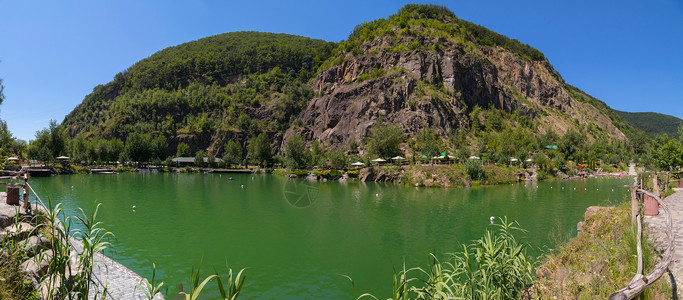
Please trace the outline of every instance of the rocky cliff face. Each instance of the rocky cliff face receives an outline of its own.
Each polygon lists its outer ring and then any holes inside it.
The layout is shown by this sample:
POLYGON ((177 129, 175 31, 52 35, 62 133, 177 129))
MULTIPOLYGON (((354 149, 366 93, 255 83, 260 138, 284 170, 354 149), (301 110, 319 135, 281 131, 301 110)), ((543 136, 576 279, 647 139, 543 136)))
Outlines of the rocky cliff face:
POLYGON ((321 70, 312 86, 320 95, 311 101, 302 116, 305 127, 288 131, 285 139, 295 131, 309 140, 318 140, 332 149, 343 149, 353 140, 358 141, 367 135, 375 123, 381 118, 387 122, 399 125, 408 136, 415 136, 423 127, 428 126, 444 136, 458 128, 469 128, 471 121, 467 115, 475 106, 496 108, 511 113, 518 113, 538 121, 540 134, 552 129, 560 134, 579 124, 596 123, 614 138, 623 139, 625 135, 615 127, 607 116, 601 114, 591 106, 572 98, 565 89, 563 80, 552 68, 547 61, 531 61, 498 46, 480 46, 464 43, 455 43, 440 37, 418 37, 401 37, 403 38, 380 37, 361 45, 362 55, 345 54, 345 59, 341 64, 321 70), (422 48, 403 51, 388 51, 397 45, 407 45, 417 42, 422 48), (439 45, 437 50, 429 45, 439 45))

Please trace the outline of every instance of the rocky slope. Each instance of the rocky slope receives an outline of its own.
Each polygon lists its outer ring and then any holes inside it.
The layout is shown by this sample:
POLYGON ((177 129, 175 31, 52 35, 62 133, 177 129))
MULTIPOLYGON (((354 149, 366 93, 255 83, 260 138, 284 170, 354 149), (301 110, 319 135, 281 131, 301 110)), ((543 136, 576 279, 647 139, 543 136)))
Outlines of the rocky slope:
MULTIPOLYGON (((328 147, 340 149, 346 147, 350 141, 358 141, 365 137, 374 124, 381 118, 402 128, 407 135, 415 137, 424 126, 430 126, 444 137, 460 127, 470 131, 472 119, 467 115, 477 106, 484 108, 490 107, 526 117, 538 124, 538 134, 553 130, 560 135, 570 129, 576 129, 579 124, 596 128, 611 139, 625 139, 624 133, 613 124, 613 120, 588 103, 582 101, 568 92, 562 79, 546 59, 536 60, 525 57, 498 45, 482 46, 452 14, 437 20, 441 24, 458 33, 444 37, 443 30, 419 20, 409 20, 407 32, 395 20, 405 11, 400 13, 372 29, 374 33, 384 30, 382 35, 373 34, 367 39, 356 37, 360 51, 338 51, 337 56, 343 58, 340 63, 319 72, 312 87, 321 95, 311 101, 302 116, 305 127, 295 130, 309 140, 319 140, 328 147)), ((486 123, 486 119, 480 118, 479 122, 486 123)))

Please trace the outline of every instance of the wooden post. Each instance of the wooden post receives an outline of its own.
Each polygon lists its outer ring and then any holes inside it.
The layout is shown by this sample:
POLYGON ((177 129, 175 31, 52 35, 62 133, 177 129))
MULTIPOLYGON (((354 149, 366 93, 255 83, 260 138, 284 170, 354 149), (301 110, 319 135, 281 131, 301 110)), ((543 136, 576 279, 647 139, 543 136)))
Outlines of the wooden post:
POLYGON ((665 192, 666 194, 669 190, 669 183, 670 179, 670 175, 667 171, 667 178, 665 186, 665 192))
POLYGON ((24 206, 25 212, 27 212, 31 211, 31 206, 29 200, 29 185, 28 187, 29 177, 28 173, 27 171, 24 175, 24 206))
POLYGON ((659 197, 660 195, 660 191, 658 183, 658 177, 655 173, 653 177, 653 193, 659 197))
POLYGON ((637 189, 636 187, 632 187, 631 190, 631 218, 632 224, 636 224, 639 213, 639 203, 637 197, 636 191, 637 189))

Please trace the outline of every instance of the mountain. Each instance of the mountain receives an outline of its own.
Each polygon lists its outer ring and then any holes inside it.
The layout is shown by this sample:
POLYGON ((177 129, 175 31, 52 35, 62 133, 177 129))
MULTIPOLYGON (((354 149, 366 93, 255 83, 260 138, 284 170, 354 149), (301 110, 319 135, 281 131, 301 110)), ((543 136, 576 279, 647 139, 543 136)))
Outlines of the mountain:
POLYGON ((316 68, 326 60, 337 44, 293 35, 255 32, 233 32, 205 38, 165 49, 137 63, 115 76, 114 80, 104 85, 98 85, 64 120, 61 125, 70 137, 83 136, 89 139, 97 137, 125 139, 132 132, 160 134, 169 139, 169 154, 174 153, 176 145, 181 142, 189 144, 192 152, 207 148, 217 152, 228 139, 244 140, 255 133, 263 131, 284 131, 295 117, 307 104, 314 93, 307 83, 314 76, 316 68))
POLYGON ((674 116, 652 112, 642 112, 636 113, 619 111, 615 110, 615 112, 625 120, 637 128, 652 136, 664 134, 668 135, 670 137, 678 137, 679 133, 678 130, 680 126, 683 126, 683 120, 674 116))
POLYGON ((192 152, 202 149, 219 156, 228 140, 237 140, 244 146, 249 138, 262 132, 269 135, 273 147, 283 151, 285 141, 293 135, 300 135, 309 143, 317 141, 329 150, 345 150, 351 144, 360 144, 379 123, 397 125, 409 139, 403 146, 405 151, 416 151, 429 134, 437 135, 440 151, 464 149, 496 153, 505 159, 512 155, 524 155, 568 132, 578 132, 589 142, 599 141, 624 148, 629 136, 639 132, 602 102, 566 83, 541 52, 525 44, 456 17, 450 10, 440 6, 408 4, 391 17, 358 25, 348 39, 338 44, 291 35, 253 32, 227 33, 167 48, 139 62, 115 76, 112 82, 98 86, 60 124, 71 137, 83 136, 89 139, 97 137, 125 139, 128 134, 134 132, 165 136, 169 142, 168 154, 173 154, 179 142, 189 143, 192 152))

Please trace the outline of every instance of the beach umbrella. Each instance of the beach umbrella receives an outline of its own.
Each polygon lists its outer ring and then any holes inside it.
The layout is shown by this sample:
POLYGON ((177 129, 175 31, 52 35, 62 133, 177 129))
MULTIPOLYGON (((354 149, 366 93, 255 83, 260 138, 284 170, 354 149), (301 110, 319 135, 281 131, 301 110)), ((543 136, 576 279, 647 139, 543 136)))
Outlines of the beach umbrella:
POLYGON ((530 157, 529 159, 524 160, 527 162, 532 162, 533 161, 530 157))
POLYGON ((481 159, 479 157, 472 155, 474 156, 470 156, 469 159, 481 159))
POLYGON ((387 161, 381 158, 377 158, 371 161, 376 162, 384 162, 387 161))
POLYGON ((355 162, 350 165, 354 166, 364 166, 365 164, 361 162, 355 162))
POLYGON ((19 158, 17 157, 10 157, 8 158, 7 159, 7 160, 12 161, 19 161, 19 158))
POLYGON ((393 160, 405 160, 405 158, 400 156, 396 156, 391 158, 393 160))
POLYGON ((519 160, 516 158, 511 157, 510 160, 512 162, 516 162, 519 160))

